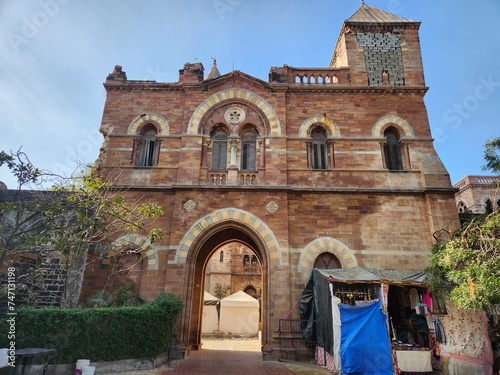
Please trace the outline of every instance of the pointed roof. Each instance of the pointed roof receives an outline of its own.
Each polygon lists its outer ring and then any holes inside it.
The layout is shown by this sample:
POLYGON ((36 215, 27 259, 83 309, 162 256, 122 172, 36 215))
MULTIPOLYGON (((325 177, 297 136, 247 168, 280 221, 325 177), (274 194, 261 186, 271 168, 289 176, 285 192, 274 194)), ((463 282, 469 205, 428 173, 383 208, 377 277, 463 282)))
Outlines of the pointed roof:
POLYGON ((219 299, 208 292, 206 291, 204 291, 204 301, 218 301, 219 299))
POLYGON ((359 9, 348 19, 344 22, 365 23, 406 23, 417 22, 412 20, 404 18, 368 5, 363 3, 359 9))
POLYGON ((206 74, 205 80, 207 79, 211 79, 216 78, 221 76, 216 64, 216 60, 214 57, 212 66, 211 68, 207 75, 206 74))
POLYGON ((252 306, 256 307, 260 306, 258 300, 249 295, 243 291, 239 291, 220 300, 221 302, 221 306, 252 306))
POLYGON ((204 292, 204 305, 216 305, 219 300, 218 298, 209 293, 205 291, 204 292))

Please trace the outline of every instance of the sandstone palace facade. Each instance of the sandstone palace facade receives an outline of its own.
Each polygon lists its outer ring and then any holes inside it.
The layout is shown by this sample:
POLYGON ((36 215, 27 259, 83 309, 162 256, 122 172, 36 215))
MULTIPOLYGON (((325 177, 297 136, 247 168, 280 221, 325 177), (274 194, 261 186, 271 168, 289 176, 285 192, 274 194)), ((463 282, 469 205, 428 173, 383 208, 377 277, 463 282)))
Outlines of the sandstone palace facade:
MULTIPOLYGON (((129 80, 121 66, 116 66, 104 84, 107 94, 100 130, 105 139, 98 162, 101 176, 114 178, 115 187, 122 188, 130 199, 153 199, 163 207, 164 216, 154 224, 163 230, 164 238, 152 244, 140 233, 125 233, 115 240, 117 244, 132 243, 145 257, 122 282, 134 281, 140 294, 149 299, 162 292, 171 292, 182 296, 184 309, 177 326, 178 344, 191 351, 199 348, 205 279, 209 260, 230 243, 252 251, 260 268, 260 279, 255 289, 261 297, 263 357, 275 355, 278 343, 274 333, 280 319, 290 314, 298 318, 297 308, 292 310, 314 267, 347 268, 358 266, 386 269, 421 270, 426 266, 436 232, 459 225, 453 189, 446 169, 435 151, 424 100, 426 91, 419 39, 419 22, 408 20, 363 4, 342 26, 331 60, 319 68, 271 67, 267 81, 236 71, 220 74, 215 63, 207 73, 201 63, 187 63, 180 69, 178 82, 129 80)), ((107 270, 89 266, 84 283, 82 299, 103 287, 107 270)))

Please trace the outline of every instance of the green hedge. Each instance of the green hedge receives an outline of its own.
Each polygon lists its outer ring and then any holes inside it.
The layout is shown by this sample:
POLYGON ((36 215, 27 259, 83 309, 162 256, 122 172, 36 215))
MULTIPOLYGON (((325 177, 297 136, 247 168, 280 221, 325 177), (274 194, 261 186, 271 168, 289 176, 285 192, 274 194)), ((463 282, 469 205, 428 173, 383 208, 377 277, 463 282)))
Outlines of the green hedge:
MULTIPOLYGON (((15 331, 15 345, 17 349, 28 347, 55 348, 57 353, 51 357, 51 363, 75 363, 77 359, 86 358, 92 361, 112 361, 133 358, 154 358, 167 349, 172 340, 173 332, 176 319, 182 308, 182 303, 177 296, 170 295, 161 295, 149 304, 136 307, 96 308, 80 308, 70 309, 48 308, 17 308, 15 331)), ((0 347, 10 347, 7 334, 9 327, 3 318, 0 322, 0 347)))

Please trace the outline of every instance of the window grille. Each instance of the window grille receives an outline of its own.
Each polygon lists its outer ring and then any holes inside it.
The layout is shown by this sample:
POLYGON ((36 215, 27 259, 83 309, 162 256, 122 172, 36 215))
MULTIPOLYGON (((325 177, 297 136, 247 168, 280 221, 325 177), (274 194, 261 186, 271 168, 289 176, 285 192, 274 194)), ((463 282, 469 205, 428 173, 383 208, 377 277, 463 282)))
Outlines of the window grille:
POLYGON ((384 151, 385 165, 387 169, 396 171, 399 170, 403 170, 403 164, 401 148, 398 133, 394 128, 388 128, 384 133, 386 140, 384 144, 384 151))
POLYGON ((328 153, 327 138, 324 129, 320 128, 316 128, 312 134, 311 155, 311 165, 313 169, 322 170, 328 169, 328 153))
POLYGON ((242 144, 241 153, 241 170, 247 170, 256 171, 256 134, 253 132, 248 132, 243 134, 241 140, 242 144))
POLYGON ((227 166, 227 148, 228 138, 226 133, 220 130, 218 130, 213 137, 212 156, 212 161, 211 170, 226 170, 227 166))

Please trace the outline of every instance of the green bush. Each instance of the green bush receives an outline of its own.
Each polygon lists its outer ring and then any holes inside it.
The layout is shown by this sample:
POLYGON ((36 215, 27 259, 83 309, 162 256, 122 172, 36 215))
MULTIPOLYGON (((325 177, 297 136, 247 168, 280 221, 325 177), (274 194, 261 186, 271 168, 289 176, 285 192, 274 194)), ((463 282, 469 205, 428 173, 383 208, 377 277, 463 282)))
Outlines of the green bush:
MULTIPOLYGON (((51 357, 51 363, 75 363, 77 359, 88 358, 94 361, 112 361, 133 358, 154 358, 159 354, 166 351, 172 340, 175 322, 182 308, 182 303, 177 296, 163 294, 149 304, 135 307, 78 308, 72 309, 46 308, 17 308, 15 331, 15 345, 18 349, 28 347, 52 348, 56 349, 55 355, 51 357)), ((7 334, 9 327, 5 319, 0 320, 0 347, 10 347, 7 334)))

